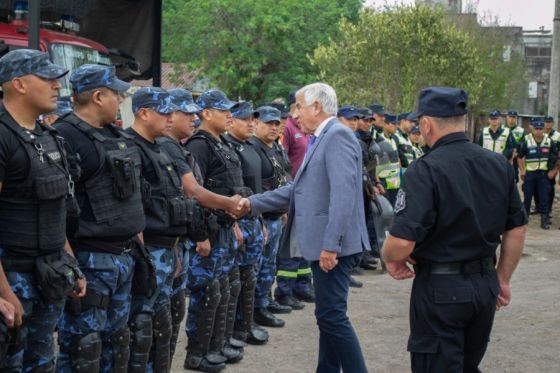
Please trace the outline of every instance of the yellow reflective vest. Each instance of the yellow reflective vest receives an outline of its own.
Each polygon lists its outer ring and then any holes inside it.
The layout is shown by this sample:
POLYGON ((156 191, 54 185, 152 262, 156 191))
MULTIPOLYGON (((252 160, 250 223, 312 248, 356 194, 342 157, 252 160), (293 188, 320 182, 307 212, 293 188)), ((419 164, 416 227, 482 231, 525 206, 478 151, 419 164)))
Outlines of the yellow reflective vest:
POLYGON ((546 134, 540 144, 537 143, 532 134, 528 134, 526 138, 527 150, 525 157, 525 166, 527 171, 549 171, 548 162, 552 144, 552 140, 546 134))
POLYGON ((483 132, 482 135, 483 139, 482 144, 483 148, 490 150, 494 152, 502 154, 506 148, 508 138, 510 134, 510 128, 502 128, 502 132, 496 140, 493 139, 490 132, 490 126, 483 128, 483 132))

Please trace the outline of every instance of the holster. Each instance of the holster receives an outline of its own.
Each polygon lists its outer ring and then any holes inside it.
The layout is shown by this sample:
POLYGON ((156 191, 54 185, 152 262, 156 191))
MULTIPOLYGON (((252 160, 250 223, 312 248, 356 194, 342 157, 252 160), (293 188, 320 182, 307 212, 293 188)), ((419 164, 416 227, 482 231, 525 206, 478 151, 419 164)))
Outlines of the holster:
POLYGON ((134 271, 132 287, 132 293, 140 296, 151 297, 154 293, 157 287, 156 271, 148 250, 138 239, 131 240, 132 250, 132 254, 136 260, 134 271))
POLYGON ((113 187, 114 195, 121 200, 125 200, 131 197, 135 191, 135 187, 136 174, 134 161, 130 158, 127 158, 112 156, 108 157, 109 168, 111 168, 113 179, 113 187))
POLYGON ((78 291, 77 284, 77 280, 84 277, 79 267, 77 260, 63 250, 54 253, 40 256, 35 259, 35 270, 37 282, 37 287, 44 301, 48 303, 61 300, 74 290, 78 291))

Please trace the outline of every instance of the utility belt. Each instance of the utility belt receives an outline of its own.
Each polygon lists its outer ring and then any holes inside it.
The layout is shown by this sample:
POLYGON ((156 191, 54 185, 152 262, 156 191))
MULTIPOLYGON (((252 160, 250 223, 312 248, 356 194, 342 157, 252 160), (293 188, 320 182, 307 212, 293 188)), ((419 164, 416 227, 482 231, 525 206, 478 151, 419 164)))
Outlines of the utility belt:
POLYGON ((5 254, 1 259, 2 265, 6 272, 31 273, 35 274, 36 286, 41 296, 46 303, 49 303, 62 300, 70 293, 78 290, 77 285, 77 280, 83 278, 84 276, 80 269, 76 259, 64 251, 59 251, 34 257, 13 256, 9 254, 5 254))
POLYGON ((81 251, 103 253, 107 253, 117 255, 123 255, 132 252, 133 239, 122 241, 111 241, 92 238, 82 238, 80 239, 71 241, 72 248, 77 251, 81 251))
POLYGON ((471 274, 494 270, 495 268, 495 257, 490 257, 473 261, 438 263, 434 262, 418 263, 414 265, 414 269, 417 274, 427 274, 448 275, 471 274))
POLYGON ((276 220, 280 218, 285 214, 283 213, 268 212, 262 214, 263 219, 270 220, 276 220))
POLYGON ((144 244, 149 251, 154 251, 159 249, 163 247, 170 249, 174 249, 182 239, 180 236, 167 236, 145 233, 144 236, 144 244))

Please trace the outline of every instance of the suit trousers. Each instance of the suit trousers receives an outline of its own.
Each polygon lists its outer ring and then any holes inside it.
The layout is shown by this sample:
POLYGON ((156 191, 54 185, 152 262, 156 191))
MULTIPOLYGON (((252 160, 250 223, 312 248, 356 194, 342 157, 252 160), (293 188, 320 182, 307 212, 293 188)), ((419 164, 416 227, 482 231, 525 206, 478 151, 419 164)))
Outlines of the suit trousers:
POLYGON ((320 333, 317 373, 337 373, 341 371, 351 373, 363 373, 367 370, 358 338, 347 316, 347 304, 350 276, 352 269, 359 263, 362 253, 338 258, 338 265, 327 273, 320 269, 318 261, 313 261, 311 265, 314 280, 316 301, 315 314, 320 333))

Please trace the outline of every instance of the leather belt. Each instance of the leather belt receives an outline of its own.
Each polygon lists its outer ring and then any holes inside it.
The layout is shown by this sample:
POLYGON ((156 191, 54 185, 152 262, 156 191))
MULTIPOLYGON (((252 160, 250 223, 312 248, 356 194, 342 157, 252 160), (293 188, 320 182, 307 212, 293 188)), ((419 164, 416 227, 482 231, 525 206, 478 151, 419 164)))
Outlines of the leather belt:
POLYGON ((484 271, 491 270, 495 268, 494 258, 486 258, 478 260, 465 262, 456 262, 438 263, 434 262, 424 263, 419 263, 413 267, 417 273, 425 272, 432 274, 450 275, 479 273, 484 271))

